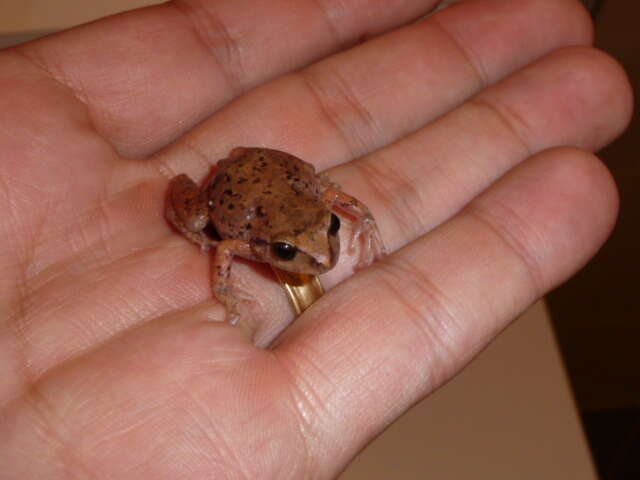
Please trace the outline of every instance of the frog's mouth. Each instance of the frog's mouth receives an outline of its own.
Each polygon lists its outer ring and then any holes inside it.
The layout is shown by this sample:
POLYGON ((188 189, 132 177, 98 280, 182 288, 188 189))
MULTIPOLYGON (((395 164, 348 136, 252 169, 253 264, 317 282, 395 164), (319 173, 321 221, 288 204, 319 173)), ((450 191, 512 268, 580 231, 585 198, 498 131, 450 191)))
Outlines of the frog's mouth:
MULTIPOLYGON (((316 275, 324 273, 332 269, 336 265, 338 258, 333 249, 331 249, 325 254, 306 255, 308 259, 309 263, 309 271, 299 271, 299 273, 315 274, 316 275)), ((298 268, 300 269, 300 265, 298 268)))
POLYGON ((292 273, 296 273, 310 275, 318 275, 326 272, 333 268, 337 262, 337 256, 333 255, 333 251, 326 254, 310 254, 302 252, 297 252, 296 257, 288 261, 281 261, 281 260, 270 262, 276 267, 282 270, 292 273))
POLYGON ((320 274, 332 269, 337 263, 338 257, 332 249, 329 254, 328 259, 324 258, 319 260, 319 259, 314 258, 314 262, 315 262, 317 267, 320 271, 320 274))

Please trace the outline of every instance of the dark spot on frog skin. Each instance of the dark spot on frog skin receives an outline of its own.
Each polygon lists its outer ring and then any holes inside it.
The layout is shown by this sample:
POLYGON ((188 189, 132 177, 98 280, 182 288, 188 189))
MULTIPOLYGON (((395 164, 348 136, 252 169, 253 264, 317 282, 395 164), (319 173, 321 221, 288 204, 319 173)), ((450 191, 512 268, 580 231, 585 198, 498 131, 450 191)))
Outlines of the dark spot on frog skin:
POLYGON ((271 195, 272 193, 272 191, 271 190, 268 190, 261 192, 265 195, 271 195))
POLYGON ((224 198, 221 198, 219 201, 219 205, 221 206, 224 205, 224 198))
POLYGON ((245 226, 246 231, 247 230, 251 230, 252 229, 252 225, 249 223, 248 222, 245 226))
POLYGON ((265 217, 265 215, 266 215, 262 206, 258 206, 256 209, 256 215, 261 218, 265 217))
POLYGON ((247 178, 243 177, 241 177, 237 180, 237 184, 243 184, 247 182, 247 178))
POLYGON ((210 239, 216 241, 221 241, 221 237, 218 232, 214 225, 212 223, 208 223, 204 229, 202 230, 205 235, 210 239))
POLYGON ((261 178, 259 177, 255 177, 253 181, 252 180, 252 184, 256 184, 261 182, 261 178))
POLYGON ((225 195, 232 195, 232 191, 230 189, 226 189, 223 193, 225 195))
POLYGON ((234 204, 229 204, 227 208, 229 209, 227 210, 232 210, 236 207, 235 206, 234 204))

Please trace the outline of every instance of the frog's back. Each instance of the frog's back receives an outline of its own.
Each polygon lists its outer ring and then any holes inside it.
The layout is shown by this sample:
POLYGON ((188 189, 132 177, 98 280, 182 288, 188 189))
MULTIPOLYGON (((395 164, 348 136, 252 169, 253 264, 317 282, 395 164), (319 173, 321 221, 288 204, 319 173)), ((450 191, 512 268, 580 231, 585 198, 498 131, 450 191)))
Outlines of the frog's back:
POLYGON ((303 230, 316 220, 318 210, 325 210, 320 198, 323 187, 312 165, 284 152, 268 149, 247 148, 240 150, 236 149, 229 158, 219 162, 216 176, 211 186, 209 197, 216 201, 211 218, 221 238, 241 238, 248 240, 259 237, 268 241, 271 234, 284 229, 303 230))

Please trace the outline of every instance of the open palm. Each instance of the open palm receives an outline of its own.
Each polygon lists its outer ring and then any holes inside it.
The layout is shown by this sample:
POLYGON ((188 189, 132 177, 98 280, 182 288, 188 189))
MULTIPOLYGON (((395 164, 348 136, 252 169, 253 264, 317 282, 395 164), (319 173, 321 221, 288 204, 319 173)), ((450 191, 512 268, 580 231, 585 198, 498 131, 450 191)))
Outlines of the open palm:
POLYGON ((330 478, 338 474, 365 444, 405 410, 458 371, 525 307, 583 265, 607 237, 616 213, 616 192, 606 170, 592 154, 622 131, 630 114, 630 90, 616 62, 589 47, 592 26, 577 2, 566 0, 479 0, 466 2, 411 24, 437 3, 429 0, 370 1, 264 0, 181 0, 123 14, 0 53, 0 289, 3 313, 0 328, 0 471, 5 479, 108 478, 330 478), (213 164, 237 145, 277 147, 311 162, 372 209, 391 255, 354 275, 347 255, 324 280, 330 291, 292 325, 293 315, 279 286, 268 274, 247 264, 234 265, 235 280, 256 294, 255 312, 242 328, 229 327, 209 288, 208 258, 170 229, 162 214, 168 178, 181 171, 201 179, 213 164))

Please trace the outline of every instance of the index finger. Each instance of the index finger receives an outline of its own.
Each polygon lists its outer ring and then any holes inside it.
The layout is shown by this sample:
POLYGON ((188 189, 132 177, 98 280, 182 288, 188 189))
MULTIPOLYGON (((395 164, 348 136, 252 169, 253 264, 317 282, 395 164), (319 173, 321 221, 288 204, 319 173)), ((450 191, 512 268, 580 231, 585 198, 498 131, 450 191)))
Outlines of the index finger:
POLYGON ((89 110, 96 127, 125 156, 145 156, 170 142, 234 97, 246 90, 277 75, 296 69, 367 36, 374 35, 404 23, 428 11, 436 0, 406 0, 395 2, 393 8, 384 8, 383 2, 312 0, 298 0, 293 8, 287 0, 176 0, 164 4, 132 11, 110 17, 15 48, 55 80, 69 86, 89 110))

